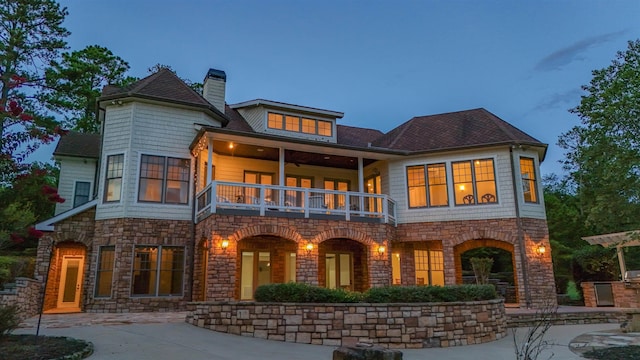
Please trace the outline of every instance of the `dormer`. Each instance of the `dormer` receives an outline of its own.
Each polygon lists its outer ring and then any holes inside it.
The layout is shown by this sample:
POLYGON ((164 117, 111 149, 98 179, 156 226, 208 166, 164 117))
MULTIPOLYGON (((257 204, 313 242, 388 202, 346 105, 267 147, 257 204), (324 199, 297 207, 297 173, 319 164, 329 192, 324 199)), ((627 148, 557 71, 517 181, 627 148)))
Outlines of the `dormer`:
POLYGON ((337 129, 336 124, 337 120, 345 115, 340 112, 284 103, 261 99, 257 99, 235 104, 230 106, 242 115, 256 132, 286 137, 333 143, 337 143, 337 129))

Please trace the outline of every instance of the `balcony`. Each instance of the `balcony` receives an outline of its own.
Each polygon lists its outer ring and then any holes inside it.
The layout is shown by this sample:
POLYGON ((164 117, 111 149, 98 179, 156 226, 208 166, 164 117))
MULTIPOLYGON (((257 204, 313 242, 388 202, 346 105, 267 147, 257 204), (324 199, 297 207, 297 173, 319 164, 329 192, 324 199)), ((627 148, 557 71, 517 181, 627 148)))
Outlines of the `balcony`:
POLYGON ((396 203, 386 195, 357 192, 329 190, 310 188, 289 187, 272 185, 263 185, 218 181, 213 181, 197 194, 197 207, 194 221, 198 222, 215 213, 243 215, 332 219, 349 221, 376 222, 395 225, 396 203))

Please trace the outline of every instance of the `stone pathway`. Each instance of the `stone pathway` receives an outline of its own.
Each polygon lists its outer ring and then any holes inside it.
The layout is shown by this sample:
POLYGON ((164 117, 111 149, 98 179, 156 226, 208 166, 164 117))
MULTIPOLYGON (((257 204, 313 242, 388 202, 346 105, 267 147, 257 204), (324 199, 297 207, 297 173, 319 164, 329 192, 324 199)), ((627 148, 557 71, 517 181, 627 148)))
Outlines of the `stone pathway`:
MULTIPOLYGON (((41 328, 64 328, 81 326, 102 325, 146 324, 185 322, 186 312, 149 312, 145 313, 88 313, 54 314, 43 314, 41 322, 41 328)), ((34 316, 22 322, 19 327, 25 329, 36 328, 38 321, 38 316, 34 316)))
POLYGON ((612 330, 608 331, 601 331, 585 333, 575 338, 570 342, 569 347, 576 354, 581 355, 586 352, 595 349, 599 349, 608 347, 634 345, 640 346, 640 332, 636 332, 624 333, 619 330, 612 330))

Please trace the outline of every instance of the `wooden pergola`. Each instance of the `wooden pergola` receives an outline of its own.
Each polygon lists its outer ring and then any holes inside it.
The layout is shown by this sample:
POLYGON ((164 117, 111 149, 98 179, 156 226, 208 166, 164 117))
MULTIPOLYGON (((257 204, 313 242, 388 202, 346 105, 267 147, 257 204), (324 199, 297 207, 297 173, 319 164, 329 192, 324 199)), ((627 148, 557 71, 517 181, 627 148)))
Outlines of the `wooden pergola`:
POLYGON ((632 231, 615 233, 584 237, 581 238, 592 245, 600 245, 604 247, 615 247, 616 249, 618 259, 622 278, 624 278, 626 267, 622 248, 633 246, 640 246, 640 230, 634 230, 632 231))

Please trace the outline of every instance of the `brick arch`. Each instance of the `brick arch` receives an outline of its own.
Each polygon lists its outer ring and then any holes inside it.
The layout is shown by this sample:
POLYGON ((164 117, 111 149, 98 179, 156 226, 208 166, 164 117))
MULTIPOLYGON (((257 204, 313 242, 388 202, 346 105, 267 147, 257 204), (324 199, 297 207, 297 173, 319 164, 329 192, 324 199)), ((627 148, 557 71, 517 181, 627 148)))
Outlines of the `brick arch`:
MULTIPOLYGON (((462 284, 462 262, 461 255, 465 252, 474 249, 484 247, 489 247, 496 248, 507 251, 511 254, 514 285, 517 290, 518 288, 517 261, 514 245, 510 242, 494 239, 471 239, 458 244, 453 247, 455 265, 456 275, 456 283, 462 284)), ((516 290, 516 301, 519 301, 519 295, 516 290)))
POLYGON ((280 237, 297 243, 301 243, 303 241, 302 237, 298 232, 291 228, 282 226, 272 225, 256 225, 254 226, 250 226, 236 231, 228 238, 237 242, 246 238, 263 235, 270 235, 280 237))
MULTIPOLYGON (((466 232, 457 234, 454 238, 454 244, 452 245, 458 246, 470 241, 481 241, 490 239, 499 242, 501 242, 513 245, 516 241, 516 239, 511 231, 502 231, 498 229, 490 228, 492 229, 478 229, 474 231, 466 232)), ((485 245, 473 246, 463 251, 462 252, 478 247, 486 246, 485 245)), ((492 247, 496 247, 501 248, 498 246, 489 246, 492 247)))
POLYGON ((88 235, 86 231, 70 231, 61 231, 53 233, 51 237, 54 242, 56 246, 62 243, 79 243, 84 245, 88 249, 92 246, 92 236, 88 235))
POLYGON ((329 239, 338 238, 345 238, 353 240, 365 245, 370 246, 378 243, 368 235, 362 232, 348 228, 334 228, 320 233, 314 237, 312 242, 318 244, 329 239))

